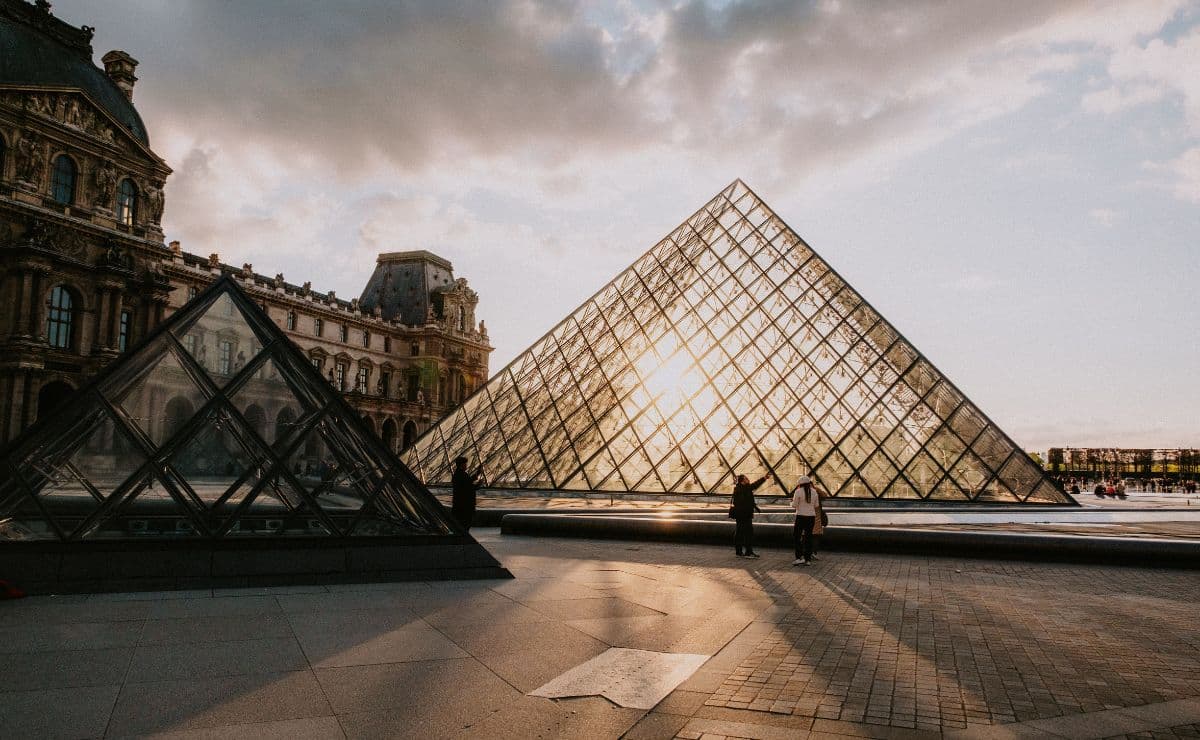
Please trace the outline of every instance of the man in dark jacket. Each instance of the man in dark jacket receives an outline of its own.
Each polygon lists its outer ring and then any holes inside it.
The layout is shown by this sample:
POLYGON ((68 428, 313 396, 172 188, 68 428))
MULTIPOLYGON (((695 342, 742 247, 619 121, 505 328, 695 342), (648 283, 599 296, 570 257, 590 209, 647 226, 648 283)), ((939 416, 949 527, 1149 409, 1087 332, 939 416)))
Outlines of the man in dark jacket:
POLYGON ((735 538, 735 551, 738 556, 760 557, 753 549, 753 517, 755 512, 760 510, 755 501, 753 492, 766 480, 765 476, 753 482, 748 481, 747 476, 739 474, 736 478, 736 483, 732 496, 732 512, 736 523, 735 538))
POLYGON ((476 492, 481 484, 481 474, 477 472, 473 474, 466 472, 467 458, 459 456, 455 461, 455 468, 452 478, 452 514, 465 530, 470 530, 476 506, 476 492))

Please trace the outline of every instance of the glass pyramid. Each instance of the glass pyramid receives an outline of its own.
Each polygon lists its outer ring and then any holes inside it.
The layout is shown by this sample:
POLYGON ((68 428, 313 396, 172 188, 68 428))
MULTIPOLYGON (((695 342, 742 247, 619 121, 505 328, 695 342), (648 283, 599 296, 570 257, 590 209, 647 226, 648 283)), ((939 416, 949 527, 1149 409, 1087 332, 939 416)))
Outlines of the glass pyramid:
POLYGON ((0 539, 77 541, 167 539, 179 540, 452 535, 467 537, 432 495, 361 422, 297 349, 228 276, 174 314, 130 354, 110 365, 92 384, 80 390, 63 411, 35 426, 0 453, 0 539))
POLYGON ((769 477, 764 493, 784 494, 805 473, 838 498, 1072 504, 1044 472, 739 180, 734 182, 511 363, 415 443, 403 459, 428 483, 447 483, 454 458, 462 454, 481 466, 490 486, 501 488, 668 493, 730 493, 735 473, 769 477))

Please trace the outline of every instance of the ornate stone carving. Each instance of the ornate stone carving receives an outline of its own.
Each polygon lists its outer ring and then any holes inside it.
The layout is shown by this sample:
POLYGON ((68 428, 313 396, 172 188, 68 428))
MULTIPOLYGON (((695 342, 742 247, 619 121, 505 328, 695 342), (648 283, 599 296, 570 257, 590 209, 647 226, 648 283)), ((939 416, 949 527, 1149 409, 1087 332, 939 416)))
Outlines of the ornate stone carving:
POLYGON ((109 144, 115 144, 114 128, 108 124, 103 113, 97 111, 89 102, 77 95, 68 93, 36 93, 25 95, 14 92, 9 92, 0 97, 1 104, 24 109, 34 114, 56 121, 109 144))
POLYGON ((110 242, 103 258, 103 264, 108 267, 115 268, 123 268, 131 266, 131 260, 122 247, 114 242, 110 242))
POLYGON ((31 135, 24 134, 17 143, 15 157, 17 179, 36 186, 41 185, 42 175, 45 168, 46 156, 44 148, 41 142, 31 135))
POLYGON ((93 174, 93 180, 95 187, 95 205, 108 209, 112 201, 117 179, 116 172, 111 163, 102 161, 96 168, 93 174))
POLYGON ((164 206, 164 196, 161 182, 155 181, 144 184, 144 188, 149 219, 152 224, 160 224, 164 206))
POLYGON ((76 230, 64 227, 39 219, 29 219, 26 224, 26 228, 22 243, 27 246, 57 252, 71 258, 81 260, 86 257, 87 247, 87 239, 76 230))

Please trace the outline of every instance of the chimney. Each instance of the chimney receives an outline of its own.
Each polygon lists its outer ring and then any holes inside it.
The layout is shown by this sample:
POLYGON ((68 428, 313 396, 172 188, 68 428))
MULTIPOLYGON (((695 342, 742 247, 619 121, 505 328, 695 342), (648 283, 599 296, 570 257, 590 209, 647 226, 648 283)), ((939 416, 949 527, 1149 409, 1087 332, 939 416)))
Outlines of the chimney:
POLYGON ((177 256, 181 254, 181 242, 177 240, 173 240, 169 243, 169 247, 172 253, 177 256))
POLYGON ((104 55, 101 60, 104 64, 105 72, 121 90, 129 100, 132 100, 133 88, 137 80, 134 71, 139 62, 122 50, 113 50, 104 55))

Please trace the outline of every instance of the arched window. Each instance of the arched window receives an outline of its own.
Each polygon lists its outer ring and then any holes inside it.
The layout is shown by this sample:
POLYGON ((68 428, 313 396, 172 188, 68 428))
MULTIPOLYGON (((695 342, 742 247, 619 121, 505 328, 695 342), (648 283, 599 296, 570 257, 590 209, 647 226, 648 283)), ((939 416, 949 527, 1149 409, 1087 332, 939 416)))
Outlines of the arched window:
POLYGON ((127 178, 122 180, 118 188, 117 199, 117 218, 118 222, 127 226, 132 226, 136 218, 138 202, 138 191, 132 180, 127 178))
POLYGON ((54 159, 51 182, 51 193, 54 200, 60 204, 69 205, 74 202, 77 173, 77 169, 73 160, 65 154, 61 154, 54 159))
POLYGON ((47 332, 48 342, 51 347, 66 349, 71 347, 73 327, 73 299, 71 294, 64 285, 54 286, 50 294, 47 319, 47 332))

